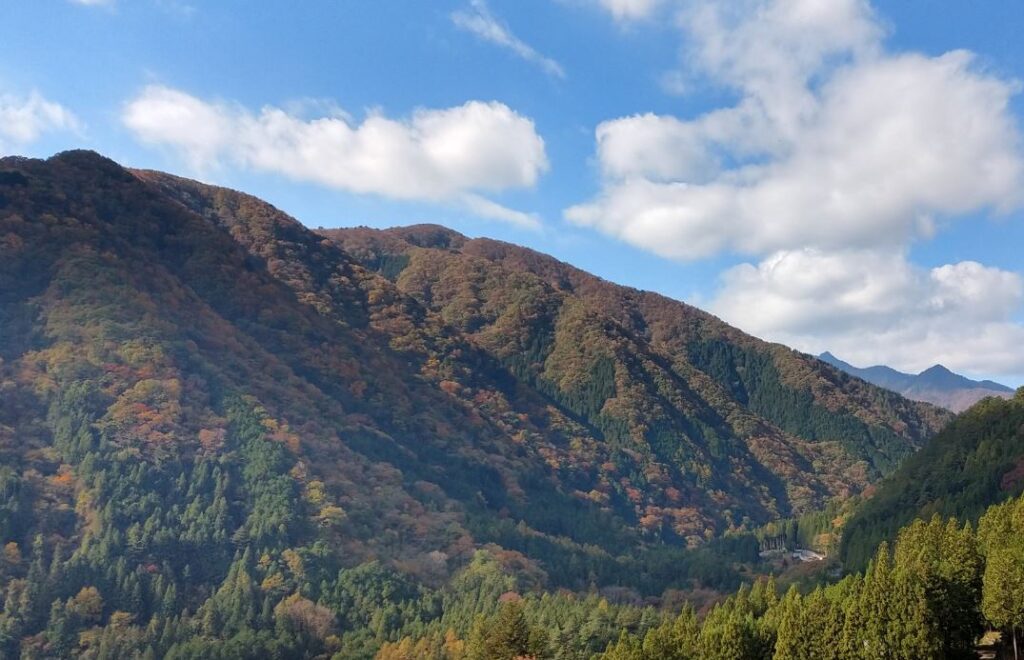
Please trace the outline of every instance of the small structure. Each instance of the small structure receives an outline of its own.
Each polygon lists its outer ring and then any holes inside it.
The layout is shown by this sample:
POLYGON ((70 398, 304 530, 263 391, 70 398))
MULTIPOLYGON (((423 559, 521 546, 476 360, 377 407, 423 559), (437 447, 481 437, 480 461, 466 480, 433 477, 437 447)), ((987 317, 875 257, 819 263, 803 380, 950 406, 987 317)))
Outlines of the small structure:
POLYGON ((801 561, 801 562, 822 561, 826 558, 825 555, 819 553, 808 549, 798 548, 792 552, 792 557, 801 561))

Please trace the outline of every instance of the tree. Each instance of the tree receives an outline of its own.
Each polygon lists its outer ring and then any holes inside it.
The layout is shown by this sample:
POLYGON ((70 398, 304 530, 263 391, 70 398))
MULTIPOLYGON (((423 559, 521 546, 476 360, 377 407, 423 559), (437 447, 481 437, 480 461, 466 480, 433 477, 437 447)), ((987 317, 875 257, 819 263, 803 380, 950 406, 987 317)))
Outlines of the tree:
POLYGON ((675 619, 649 630, 643 641, 643 652, 647 658, 657 658, 667 660, 689 660, 697 657, 697 642, 699 634, 699 627, 693 608, 687 605, 675 619))
POLYGON ((636 637, 623 630, 620 634, 619 639, 614 643, 609 645, 605 653, 600 656, 600 660, 647 660, 655 656, 648 655, 641 643, 636 637))
POLYGON ((274 609, 274 617, 279 627, 311 639, 323 641, 332 633, 335 619, 333 612, 327 608, 317 604, 295 593, 282 600, 274 609))
POLYGON ((808 646, 803 634, 805 632, 802 619, 802 599, 795 585, 787 593, 780 604, 781 612, 773 660, 797 660, 807 657, 808 646))
POLYGON ((993 625, 1010 632, 1014 648, 1015 659, 1019 657, 1018 642, 1018 629, 1024 627, 1024 495, 1015 501, 990 508, 979 524, 979 535, 986 558, 982 592, 982 611, 993 625))
POLYGON ((521 603, 517 601, 504 603, 496 615, 490 620, 482 624, 478 623, 469 643, 468 655, 471 660, 514 660, 522 658, 541 658, 546 646, 546 638, 541 629, 532 629, 526 619, 521 603))
POLYGON ((64 605, 60 600, 55 600, 52 604, 50 614, 45 633, 51 649, 56 657, 68 657, 73 646, 75 635, 74 628, 68 620, 64 605))
POLYGON ((87 624, 95 624, 101 619, 104 608, 104 603, 99 591, 94 586, 84 587, 73 597, 67 602, 67 610, 83 622, 87 624))

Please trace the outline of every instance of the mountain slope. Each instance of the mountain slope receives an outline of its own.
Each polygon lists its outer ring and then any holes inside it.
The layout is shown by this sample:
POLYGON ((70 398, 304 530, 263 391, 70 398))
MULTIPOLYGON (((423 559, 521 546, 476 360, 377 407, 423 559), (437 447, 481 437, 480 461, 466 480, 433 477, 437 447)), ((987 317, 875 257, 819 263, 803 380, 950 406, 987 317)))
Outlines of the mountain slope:
POLYGON ((472 240, 434 225, 382 231, 358 229, 323 232, 368 266, 392 277, 399 288, 442 315, 519 376, 566 405, 599 434, 653 456, 662 463, 684 463, 693 452, 706 452, 706 462, 713 465, 716 452, 750 456, 755 469, 766 469, 765 482, 775 474, 788 499, 801 509, 824 492, 844 493, 888 470, 949 417, 938 411, 914 405, 824 367, 820 362, 782 347, 758 341, 689 306, 652 294, 618 287, 532 251, 487 239, 472 240), (579 386, 603 382, 607 392, 581 392, 579 386), (665 437, 683 439, 678 447, 660 441, 665 437))
MULTIPOLYGON (((417 583, 442 584, 480 548, 488 548, 523 585, 574 588, 624 583, 645 593, 728 579, 727 557, 683 551, 723 532, 811 509, 829 498, 859 491, 921 445, 949 416, 866 384, 802 354, 756 340, 689 306, 613 285, 530 251, 429 226, 388 232, 357 230, 322 236, 254 197, 155 172, 130 171, 91 152, 68 152, 46 160, 0 159, 0 538, 4 609, 0 616, 0 652, 61 655, 68 626, 106 625, 110 635, 81 642, 114 649, 142 626, 166 626, 157 653, 201 637, 289 655, 252 631, 287 630, 296 648, 324 648, 326 632, 312 641, 295 617, 315 617, 318 630, 354 629, 365 579, 414 598, 417 583)), ((210 657, 207 648, 181 657, 210 657)))
POLYGON ((905 461, 898 470, 880 483, 868 499, 862 503, 844 527, 841 554, 846 564, 854 568, 863 566, 881 541, 891 539, 899 528, 917 517, 928 518, 935 513, 974 522, 987 507, 1024 492, 1024 388, 1011 400, 992 398, 984 400, 959 416, 936 436, 919 452, 905 461))
MULTIPOLYGON (((405 481, 441 482, 449 497, 462 502, 484 491, 485 507, 529 510, 527 487, 601 518, 609 515, 646 536, 690 538, 807 509, 832 496, 855 492, 916 448, 946 419, 942 414, 848 379, 803 355, 747 337, 703 312, 657 296, 617 287, 530 251, 430 227, 370 235, 376 252, 358 244, 342 245, 382 273, 398 274, 397 285, 363 268, 334 242, 325 241, 272 207, 244 195, 153 172, 129 172, 94 155, 77 152, 49 160, 4 162, 27 181, 7 188, 4 199, 10 257, 5 263, 12 299, 3 307, 10 324, 4 358, 30 382, 45 377, 29 370, 59 354, 75 377, 52 383, 58 394, 85 374, 102 374, 110 406, 130 418, 117 421, 126 438, 139 431, 180 442, 217 417, 220 392, 243 391, 293 427, 309 429, 302 442, 327 454, 354 452, 346 461, 384 462, 399 468, 405 481), (133 407, 144 407, 163 424, 136 422, 133 407), (86 355, 63 355, 73 344, 92 348, 86 355), (452 477, 453 463, 471 477, 452 477)), ((547 533, 580 535, 556 519, 534 525, 547 533)), ((44 368, 49 380, 66 370, 57 363, 44 368)))
POLYGON ((847 373, 884 388, 897 392, 910 399, 934 404, 956 412, 962 412, 985 397, 994 396, 1008 398, 1014 394, 1011 388, 989 380, 975 381, 950 371, 941 365, 936 365, 916 375, 901 372, 886 366, 875 366, 864 368, 855 367, 837 358, 828 351, 819 356, 820 359, 847 373))

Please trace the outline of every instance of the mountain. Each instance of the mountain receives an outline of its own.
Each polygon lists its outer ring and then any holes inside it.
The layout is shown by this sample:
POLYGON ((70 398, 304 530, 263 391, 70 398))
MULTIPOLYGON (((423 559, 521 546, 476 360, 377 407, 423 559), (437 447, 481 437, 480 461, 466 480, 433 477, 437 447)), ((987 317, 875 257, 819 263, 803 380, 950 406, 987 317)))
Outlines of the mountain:
POLYGON ((1024 492, 1024 387, 1011 399, 991 398, 983 400, 959 416, 928 443, 921 451, 907 459, 896 471, 870 490, 868 498, 857 508, 844 527, 840 553, 846 566, 862 568, 882 540, 891 540, 899 528, 916 518, 926 518, 938 514, 973 522, 990 506, 1024 492))
POLYGON ((656 295, 613 285, 536 252, 431 226, 315 232, 255 197, 156 172, 130 170, 91 152, 73 151, 44 160, 0 158, 0 543, 5 544, 0 563, 0 651, 61 656, 73 630, 87 652, 150 639, 156 656, 175 648, 176 657, 234 657, 221 643, 291 658, 298 649, 364 644, 370 597, 416 600, 421 589, 496 564, 521 586, 579 589, 621 584, 645 593, 734 580, 729 557, 713 549, 720 534, 812 510, 827 500, 861 491, 909 456, 950 419, 950 414, 865 383, 784 346, 761 342, 690 306, 656 295))
POLYGON ((746 447, 735 447, 734 454, 747 453, 791 484, 808 476, 784 469, 779 460, 795 462, 811 443, 822 450, 824 440, 838 440, 837 454, 860 460, 870 479, 897 464, 908 446, 893 435, 905 435, 917 442, 949 418, 933 409, 917 408, 924 426, 891 425, 892 414, 903 420, 909 404, 822 367, 818 361, 781 346, 764 343, 697 309, 659 295, 614 285, 532 250, 488 239, 470 239, 440 227, 424 225, 383 231, 363 228, 321 231, 365 265, 391 278, 398 288, 438 314, 511 369, 521 379, 557 399, 602 436, 618 442, 643 442, 652 455, 666 458, 665 435, 683 439, 685 452, 676 461, 700 451, 721 454, 726 437, 745 438, 746 447), (615 376, 606 398, 580 402, 577 387, 583 368, 598 377, 603 371, 615 376))
POLYGON ((841 370, 875 385, 897 392, 912 400, 930 403, 960 413, 984 398, 991 396, 1006 398, 1012 397, 1014 391, 1010 388, 990 380, 975 381, 955 373, 940 365, 936 365, 916 375, 901 372, 886 366, 875 366, 864 368, 855 367, 837 358, 829 352, 824 352, 818 358, 841 370))

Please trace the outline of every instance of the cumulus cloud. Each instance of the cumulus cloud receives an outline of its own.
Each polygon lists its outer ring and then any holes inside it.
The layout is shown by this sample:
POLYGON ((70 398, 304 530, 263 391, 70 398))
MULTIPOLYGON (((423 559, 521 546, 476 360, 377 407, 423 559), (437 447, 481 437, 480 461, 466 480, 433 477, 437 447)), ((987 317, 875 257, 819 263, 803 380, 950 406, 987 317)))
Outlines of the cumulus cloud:
POLYGON ((564 68, 556 61, 541 54, 512 33, 508 26, 495 17, 484 0, 470 0, 468 8, 453 12, 450 17, 456 26, 473 34, 483 40, 507 49, 520 58, 537 65, 548 74, 560 78, 566 78, 564 68))
MULTIPOLYGON (((987 207, 1005 211, 1021 204, 1024 174, 1020 135, 1008 105, 1018 85, 981 72, 971 54, 960 50, 936 57, 876 54, 872 29, 837 9, 803 18, 813 36, 804 43, 791 26, 769 28, 742 23, 725 34, 715 10, 705 10, 690 21, 707 29, 700 57, 706 68, 745 92, 740 103, 689 120, 646 114, 606 121, 595 130, 604 186, 596 200, 567 209, 567 218, 671 258, 700 258, 724 251, 758 254, 804 246, 828 248, 899 243, 931 231, 933 217, 951 217, 987 207), (831 55, 865 53, 828 72, 824 81, 812 85, 831 55), (851 38, 828 29, 834 23, 853 25, 851 38), (793 57, 785 58, 783 45, 795 41, 793 57), (749 32, 752 56, 740 47, 749 32)), ((838 1, 828 7, 860 4, 838 1)))
POLYGON ((756 265, 742 264, 723 273, 722 287, 710 308, 724 319, 759 336, 817 354, 827 349, 856 364, 882 363, 917 372, 937 363, 973 373, 1018 375, 1024 373, 1024 327, 1012 319, 1024 303, 1024 279, 1020 274, 966 261, 925 270, 910 263, 902 251, 854 250, 824 252, 813 248, 774 253, 756 265))
POLYGON ((122 119, 127 127, 144 143, 176 149, 196 170, 231 164, 353 192, 375 194, 397 199, 457 204, 478 215, 529 226, 538 224, 535 217, 505 208, 479 194, 532 186, 548 168, 545 146, 532 121, 500 103, 473 101, 447 109, 419 109, 406 119, 392 119, 373 112, 359 124, 340 112, 310 120, 271 105, 254 112, 232 104, 206 101, 166 86, 149 86, 125 106, 122 119))
POLYGON ((761 260, 726 272, 714 308, 728 320, 757 334, 815 352, 828 348, 854 362, 888 362, 907 368, 926 367, 937 361, 977 372, 1024 374, 1024 327, 1012 320, 1021 307, 1021 276, 968 262, 925 271, 904 257, 911 241, 931 239, 944 223, 982 212, 1016 210, 1024 201, 1024 145, 1010 103, 1020 85, 983 69, 969 51, 954 51, 936 56, 886 51, 884 28, 866 0, 679 0, 674 2, 687 68, 680 76, 683 90, 709 83, 736 92, 737 102, 691 117, 641 114, 604 121, 594 132, 602 188, 594 199, 565 210, 566 218, 665 257, 686 260, 741 253, 761 260))
POLYGON ((33 142, 46 132, 61 130, 79 130, 80 122, 71 111, 56 102, 50 101, 34 90, 27 97, 10 94, 0 94, 0 153, 18 148, 33 142))

